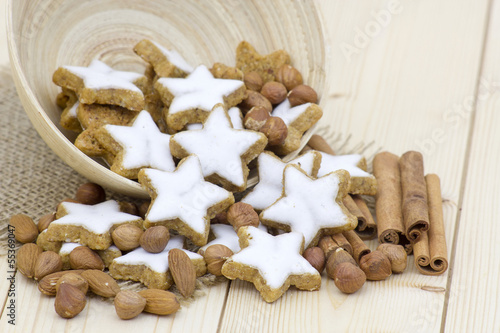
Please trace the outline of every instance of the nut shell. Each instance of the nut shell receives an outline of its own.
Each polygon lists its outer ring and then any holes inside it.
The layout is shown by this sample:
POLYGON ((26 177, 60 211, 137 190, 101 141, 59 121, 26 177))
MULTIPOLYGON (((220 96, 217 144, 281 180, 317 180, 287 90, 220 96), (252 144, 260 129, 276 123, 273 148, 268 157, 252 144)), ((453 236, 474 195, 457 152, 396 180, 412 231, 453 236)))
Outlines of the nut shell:
POLYGON ((140 314, 144 309, 146 305, 146 299, 136 292, 129 290, 123 290, 118 293, 114 299, 114 304, 116 313, 120 318, 125 320, 134 318, 140 314))
POLYGON ((151 253, 158 253, 162 252, 165 248, 170 238, 169 230, 163 226, 154 226, 147 229, 141 236, 139 241, 141 246, 147 251, 151 253))
POLYGON ((244 125, 246 129, 254 130, 255 131, 259 131, 266 122, 271 116, 267 110, 267 109, 263 107, 257 106, 258 107, 254 107, 245 115, 244 120, 244 125))
POLYGON ((24 275, 29 278, 33 278, 35 273, 35 268, 37 260, 39 256, 43 251, 41 247, 33 243, 27 243, 20 247, 17 253, 17 267, 20 272, 24 275))
POLYGON ((73 269, 93 269, 104 270, 105 266, 104 263, 97 253, 85 246, 79 246, 70 251, 69 257, 70 267, 73 269))
POLYGON ((50 223, 54 221, 56 216, 55 212, 44 215, 40 218, 37 225, 38 231, 41 232, 46 229, 47 229, 50 223))
POLYGON ((278 71, 276 75, 276 80, 284 85, 288 91, 292 90, 294 88, 299 85, 303 84, 303 79, 301 73, 295 68, 290 65, 286 64, 281 66, 278 71))
POLYGON ((180 305, 175 295, 171 292, 165 290, 155 289, 148 289, 137 292, 146 299, 146 305, 143 311, 159 315, 166 315, 174 313, 178 311, 180 307, 180 305))
POLYGON ((222 276, 221 270, 224 263, 226 262, 227 258, 233 255, 233 251, 226 246, 221 244, 215 244, 210 246, 205 250, 203 254, 207 267, 208 272, 216 276, 222 276))
POLYGON ((39 281, 38 286, 39 291, 44 294, 50 296, 55 296, 56 294, 56 289, 57 283, 61 277, 69 273, 80 274, 84 271, 82 270, 69 270, 65 271, 61 271, 50 274, 44 277, 39 281))
POLYGON ((357 266, 357 264, 353 257, 346 251, 345 250, 341 248, 337 248, 336 250, 332 252, 328 258, 326 265, 326 268, 327 274, 330 278, 334 279, 334 271, 337 266, 342 263, 347 262, 357 266))
POLYGON ((248 90, 247 93, 247 98, 240 103, 240 108, 245 115, 249 110, 253 108, 253 107, 260 106, 264 108, 270 113, 272 110, 272 105, 270 101, 261 94, 258 92, 250 90, 248 90))
POLYGON ((61 317, 66 318, 72 318, 79 314, 85 307, 86 303, 86 299, 85 295, 81 290, 74 286, 69 284, 61 284, 57 293, 54 304, 55 310, 61 317))
POLYGON ((377 250, 378 250, 385 254, 391 263, 391 268, 393 273, 402 273, 406 269, 407 265, 407 254, 403 246, 401 245, 392 244, 388 243, 378 245, 377 250))
POLYGON ((180 249, 175 248, 169 251, 168 256, 169 269, 176 286, 181 294, 185 297, 189 297, 193 294, 196 284, 196 270, 194 265, 191 260, 188 256, 184 251, 180 249))
POLYGON ((249 72, 244 75, 244 82, 248 90, 257 91, 257 92, 261 90, 263 85, 263 81, 261 77, 257 72, 253 71, 249 72))
POLYGON ((271 117, 266 120, 265 124, 261 127, 259 131, 265 135, 268 139, 268 144, 271 146, 276 146, 284 144, 288 134, 288 129, 286 125, 282 119, 278 117, 271 117))
POLYGON ((322 249, 318 247, 312 247, 306 249, 303 254, 304 258, 321 274, 323 271, 325 267, 325 255, 322 249))
POLYGON ((391 264, 387 256, 380 251, 376 250, 361 257, 359 264, 360 267, 366 275, 366 278, 369 280, 377 281, 386 279, 388 277, 392 274, 391 264))
POLYGON ((34 276, 35 280, 40 280, 47 275, 62 270, 63 263, 61 257, 56 253, 52 251, 47 251, 40 254, 37 259, 35 265, 34 276))
POLYGON ((119 226, 113 231, 111 235, 113 242, 120 250, 125 251, 129 251, 134 249, 140 246, 140 239, 144 231, 140 228, 134 225, 130 224, 124 224, 119 226))
POLYGON ((88 289, 88 282, 82 277, 80 273, 75 273, 69 272, 69 273, 62 275, 58 280, 56 284, 56 294, 59 289, 62 283, 63 284, 69 284, 73 286, 74 286, 80 290, 85 294, 87 293, 88 289))
POLYGON ((281 83, 279 82, 272 81, 265 83, 261 90, 261 94, 271 102, 271 104, 275 105, 280 103, 284 101, 287 96, 287 90, 285 86, 281 83))
POLYGON ((99 270, 87 270, 81 273, 82 277, 88 282, 90 290, 94 293, 100 296, 107 297, 114 297, 119 291, 120 293, 120 288, 117 283, 112 277, 105 273, 99 270))
POLYGON ((349 262, 344 262, 337 265, 333 273, 333 279, 336 286, 343 292, 349 294, 353 293, 360 289, 364 284, 366 280, 366 276, 364 272, 357 266, 349 262))
POLYGON ((15 228, 13 232, 16 240, 22 243, 30 243, 35 241, 38 235, 38 229, 36 225, 33 220, 28 216, 24 214, 19 214, 11 216, 9 224, 15 228))
POLYGON ((75 199, 80 203, 90 205, 94 205, 102 202, 106 200, 106 195, 104 189, 100 185, 93 183, 85 183, 80 186, 77 190, 75 195, 75 199))
POLYGON ((259 217, 251 205, 241 202, 239 202, 234 204, 228 209, 227 214, 227 218, 228 222, 232 225, 235 231, 238 231, 239 228, 245 226, 251 226, 258 227, 260 222, 259 217))
POLYGON ((292 107, 303 104, 308 103, 316 103, 318 99, 317 94, 314 89, 309 86, 305 85, 299 85, 294 88, 288 93, 288 99, 292 107))

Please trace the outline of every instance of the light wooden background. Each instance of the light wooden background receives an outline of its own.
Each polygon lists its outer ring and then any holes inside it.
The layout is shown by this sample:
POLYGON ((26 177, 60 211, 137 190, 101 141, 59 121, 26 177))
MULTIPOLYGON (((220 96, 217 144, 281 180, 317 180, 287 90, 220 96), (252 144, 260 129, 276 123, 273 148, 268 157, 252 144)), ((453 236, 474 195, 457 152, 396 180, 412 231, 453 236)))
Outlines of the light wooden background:
MULTIPOLYGON (((351 142, 373 143, 367 154, 380 147, 398 154, 414 149, 424 152, 426 172, 438 173, 442 180, 446 229, 451 266, 445 276, 431 277, 418 274, 412 263, 406 272, 382 282, 368 282, 358 293, 348 296, 339 292, 331 280, 324 277, 320 292, 301 292, 291 289, 279 300, 272 304, 265 304, 252 286, 245 282, 223 283, 209 289, 207 295, 173 316, 160 318, 146 314, 133 321, 120 321, 115 314, 113 305, 93 298, 81 314, 69 321, 58 318, 53 309, 53 298, 41 297, 35 285, 22 276, 18 278, 17 327, 6 324, 5 310, 1 317, 0 332, 19 332, 99 332, 105 326, 121 332, 436 332, 500 332, 500 243, 497 239, 500 230, 499 177, 500 142, 500 0, 445 0, 357 1, 323 0, 317 2, 324 29, 328 56, 326 71, 328 94, 322 96, 332 115, 326 120, 333 131, 347 135, 352 134, 351 142), (369 36, 362 38, 359 31, 368 31, 369 36), (395 6, 392 13, 381 18, 381 11, 386 14, 395 6), (342 47, 353 52, 348 58, 342 47)), ((0 64, 8 63, 5 36, 5 0, 0 0, 0 64)), ((7 283, 3 277, 0 281, 0 295, 6 295, 7 283)), ((0 258, 2 277, 6 269, 6 259, 0 258)))

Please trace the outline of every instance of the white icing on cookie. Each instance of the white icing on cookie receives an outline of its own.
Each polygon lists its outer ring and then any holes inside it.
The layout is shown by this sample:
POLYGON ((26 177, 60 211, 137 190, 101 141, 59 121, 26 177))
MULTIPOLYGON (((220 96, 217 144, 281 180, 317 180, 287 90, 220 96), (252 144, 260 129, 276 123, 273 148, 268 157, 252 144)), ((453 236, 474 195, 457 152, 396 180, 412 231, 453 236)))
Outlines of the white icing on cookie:
POLYGON ((316 152, 310 151, 287 163, 283 162, 277 157, 271 154, 265 152, 260 154, 258 158, 258 164, 259 182, 252 191, 247 194, 241 201, 248 204, 252 205, 255 210, 262 210, 273 204, 282 194, 282 189, 283 171, 287 165, 294 164, 302 168, 308 175, 312 176, 314 163, 318 155, 316 152))
POLYGON ((240 109, 237 107, 232 107, 228 110, 228 114, 230 118, 232 125, 234 129, 244 129, 243 122, 240 109))
POLYGON ((159 253, 152 253, 148 252, 141 247, 138 248, 122 256, 113 259, 114 263, 126 265, 144 265, 148 267, 152 270, 159 273, 166 273, 169 267, 168 262, 168 255, 169 251, 175 248, 182 249, 188 256, 192 260, 204 258, 200 255, 187 250, 183 249, 184 237, 180 236, 172 236, 163 251, 159 253))
POLYGON ((340 179, 336 173, 332 173, 317 179, 312 179, 299 170, 296 166, 290 165, 285 168, 284 175, 284 190, 285 194, 271 206, 264 210, 260 215, 262 221, 265 225, 267 220, 281 224, 290 226, 291 231, 301 232, 304 236, 305 242, 305 246, 309 247, 313 239, 320 233, 322 229, 334 228, 338 228, 350 223, 349 219, 344 213, 335 200, 338 196, 340 179))
POLYGON ((201 163, 203 175, 207 177, 211 175, 216 174, 230 182, 236 186, 240 187, 244 186, 246 179, 244 173, 241 157, 243 155, 262 138, 262 134, 257 132, 246 130, 237 130, 233 129, 229 118, 223 106, 218 104, 213 110, 205 122, 202 130, 188 131, 178 133, 172 136, 171 140, 175 140, 176 143, 181 146, 190 154, 194 154, 198 156, 201 163))
POLYGON ((283 102, 278 105, 272 112, 272 116, 278 117, 282 119, 287 126, 290 126, 300 115, 304 113, 311 104, 312 103, 307 103, 293 107, 291 105, 287 97, 283 102))
POLYGON ((86 205, 77 203, 65 202, 61 203, 62 207, 68 214, 52 222, 47 229, 50 232, 51 227, 57 225, 69 225, 82 227, 91 232, 97 234, 102 234, 108 232, 113 225, 136 221, 140 220, 140 217, 121 212, 118 202, 110 200, 94 205, 86 205))
POLYGON ((318 271, 310 265, 308 261, 301 255, 301 247, 303 243, 303 237, 301 233, 296 232, 292 232, 276 236, 273 236, 254 227, 248 227, 247 231, 249 235, 249 246, 243 249, 229 258, 228 261, 239 263, 258 269, 260 274, 272 289, 277 289, 281 288, 289 276, 307 274, 315 275, 319 277, 318 271))
POLYGON ((80 103, 78 100, 68 111, 67 115, 71 117, 73 119, 77 119, 77 110, 80 104, 80 103))
POLYGON ((348 171, 351 177, 368 177, 373 178, 374 176, 363 170, 357 166, 363 157, 364 156, 356 154, 348 155, 332 155, 325 153, 321 152, 322 157, 321 164, 320 168, 318 172, 318 177, 321 177, 329 173, 342 169, 348 171))
POLYGON ((184 59, 177 51, 173 50, 169 50, 165 48, 159 44, 155 42, 152 42, 165 56, 171 64, 172 64, 181 70, 187 73, 191 73, 193 71, 193 67, 187 63, 184 59))
POLYGON ((165 171, 173 171, 176 167, 169 149, 170 135, 161 133, 148 111, 141 111, 131 126, 105 125, 104 127, 109 134, 123 149, 123 159, 122 164, 125 169, 135 169, 148 167, 165 171))
POLYGON ((169 108, 169 114, 173 114, 184 111, 193 109, 197 109, 210 112, 215 105, 220 103, 224 103, 224 96, 228 96, 232 93, 244 86, 244 81, 224 79, 215 79, 205 65, 199 65, 187 78, 160 78, 157 82, 167 88, 174 98, 169 108))
POLYGON ((168 172, 151 169, 143 169, 144 174, 151 181, 151 186, 157 195, 145 219, 153 223, 168 220, 180 219, 184 223, 199 234, 204 234, 209 222, 207 212, 210 207, 233 196, 232 194, 224 189, 209 182, 205 181, 201 172, 201 166, 199 160, 196 156, 192 155, 181 161, 177 169, 173 172, 168 172))
POLYGON ((219 224, 211 224, 211 230, 215 237, 215 239, 208 243, 204 246, 199 249, 205 251, 209 246, 217 244, 225 245, 227 247, 234 253, 240 251, 239 240, 236 232, 231 225, 219 224))
POLYGON ((77 247, 82 246, 81 244, 72 242, 67 242, 69 243, 64 242, 61 247, 59 251, 59 254, 62 255, 71 253, 71 251, 77 247))
POLYGON ((67 70, 78 76, 84 80, 84 84, 86 88, 99 90, 100 89, 117 89, 130 90, 142 94, 142 91, 132 83, 144 76, 143 75, 135 72, 119 71, 114 70, 102 62, 96 59, 92 61, 88 67, 70 66, 62 66, 67 70))

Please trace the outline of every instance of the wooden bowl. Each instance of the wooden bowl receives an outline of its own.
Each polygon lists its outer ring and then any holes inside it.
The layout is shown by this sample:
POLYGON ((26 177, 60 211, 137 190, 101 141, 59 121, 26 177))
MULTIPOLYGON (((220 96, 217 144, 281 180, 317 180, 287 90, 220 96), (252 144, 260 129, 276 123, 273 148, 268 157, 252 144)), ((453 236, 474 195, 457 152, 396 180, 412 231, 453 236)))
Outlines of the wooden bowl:
MULTIPOLYGON (((282 48, 291 54, 293 65, 301 71, 306 82, 317 90, 321 97, 324 87, 324 70, 325 52, 321 25, 313 1, 265 0, 214 0, 210 1, 188 0, 177 1, 171 0, 121 0, 82 1, 75 0, 8 0, 8 36, 11 65, 19 97, 33 125, 43 139, 55 153, 74 169, 88 179, 114 191, 137 197, 147 197, 146 193, 137 182, 126 179, 112 172, 100 162, 86 156, 73 145, 75 134, 61 128, 59 124, 60 110, 54 102, 59 89, 52 82, 52 74, 59 66, 66 65, 86 66, 94 59, 99 59, 117 69, 143 71, 146 65, 133 51, 133 46, 139 41, 146 38, 156 41, 168 48, 175 49, 192 65, 204 64, 210 67, 215 61, 234 66, 236 47, 241 40, 248 40, 263 55, 282 48)), ((304 146, 312 131, 304 136, 304 146)))

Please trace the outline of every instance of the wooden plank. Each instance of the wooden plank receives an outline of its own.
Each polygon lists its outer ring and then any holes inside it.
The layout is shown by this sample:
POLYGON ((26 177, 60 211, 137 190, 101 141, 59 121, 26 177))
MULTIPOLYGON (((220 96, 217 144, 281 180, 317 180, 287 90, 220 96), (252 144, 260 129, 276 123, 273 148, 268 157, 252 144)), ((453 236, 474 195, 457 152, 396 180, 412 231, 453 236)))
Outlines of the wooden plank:
MULTIPOLYGON (((451 251, 464 162, 466 158, 466 146, 470 128, 469 103, 474 96, 480 67, 488 1, 471 2, 439 1, 370 1, 325 1, 317 2, 324 28, 326 51, 326 75, 325 90, 320 92, 325 112, 321 125, 330 129, 322 132, 328 135, 341 133, 344 138, 352 135, 351 140, 338 152, 348 152, 356 149, 357 144, 365 145, 372 144, 365 154, 369 155, 381 148, 399 154, 412 149, 421 151, 424 155, 426 172, 438 173, 442 180, 445 225, 449 251, 451 251)), ((437 278, 418 274, 410 257, 410 267, 405 273, 381 282, 368 282, 358 293, 349 296, 341 294, 329 280, 323 278, 323 286, 319 292, 304 292, 290 291, 274 304, 265 304, 251 284, 239 281, 232 283, 221 325, 221 332, 248 331, 268 332, 366 331, 412 332, 436 332, 440 330, 445 298, 445 290, 449 271, 437 278)), ((371 241, 370 248, 376 247, 376 242, 371 241)))
POLYGON ((500 267, 498 256, 500 249, 498 238, 500 227, 498 220, 500 216, 499 196, 500 178, 498 171, 500 133, 497 131, 500 127, 500 64, 498 60, 500 56, 500 1, 496 0, 492 3, 491 15, 480 86, 477 100, 472 140, 461 214, 452 262, 453 268, 445 326, 445 332, 500 332, 500 267))
POLYGON ((40 294, 35 282, 19 274, 17 278, 16 319, 16 326, 9 325, 5 316, 5 309, 0 322, 0 332, 99 332, 104 327, 111 327, 121 332, 216 332, 219 318, 227 291, 227 282, 220 283, 207 289, 205 295, 198 298, 188 306, 184 306, 176 314, 167 316, 160 316, 144 313, 134 320, 127 321, 119 319, 115 312, 112 300, 95 296, 87 297, 87 305, 83 311, 73 319, 67 320, 58 316, 54 309, 54 297, 50 297, 40 294))
POLYGON ((6 12, 6 6, 7 0, 0 0, 0 47, 0 66, 9 64, 9 58, 7 45, 6 26, 5 22, 6 12))

